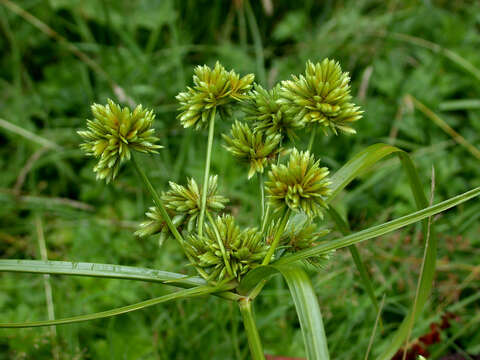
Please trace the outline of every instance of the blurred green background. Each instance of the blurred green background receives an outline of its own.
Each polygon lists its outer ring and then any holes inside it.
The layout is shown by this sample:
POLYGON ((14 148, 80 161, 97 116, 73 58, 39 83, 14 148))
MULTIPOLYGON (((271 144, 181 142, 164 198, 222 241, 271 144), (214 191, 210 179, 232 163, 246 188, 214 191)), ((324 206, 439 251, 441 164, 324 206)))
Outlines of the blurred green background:
MULTIPOLYGON (((195 64, 213 65, 217 60, 243 74, 253 72, 264 87, 303 71, 306 60, 319 61, 326 57, 337 59, 352 76, 352 94, 365 111, 355 136, 320 137, 314 150, 334 172, 356 152, 375 142, 390 142, 412 153, 428 192, 432 165, 436 173, 436 203, 480 184, 480 122, 480 6, 478 1, 353 0, 349 1, 222 1, 0 0, 0 258, 40 259, 39 239, 45 238, 49 259, 136 265, 186 273, 188 266, 173 242, 160 246, 155 239, 134 238, 133 231, 151 202, 131 168, 125 167, 113 185, 95 181, 92 161, 80 153, 77 130, 84 127, 92 102, 105 103, 108 97, 126 105, 142 103, 157 113, 156 129, 165 148, 159 156, 141 158, 157 188, 164 189, 168 180, 184 183, 187 176, 202 179, 206 133, 182 129, 177 119, 175 95, 190 84, 195 64), (467 149, 438 126, 447 123, 474 148, 467 149)), ((248 359, 247 345, 237 307, 213 297, 167 304, 110 319, 58 327, 54 338, 49 329, 0 330, 0 359, 248 359)), ((479 315, 480 204, 476 200, 436 217, 439 240, 439 264, 433 296, 411 335, 413 340, 423 335, 446 313, 455 314, 449 328, 441 331, 441 341, 428 348, 434 359, 457 353, 459 359, 471 359, 480 353, 479 315)), ((326 267, 312 276, 318 294, 333 359, 363 359, 376 316, 347 251, 338 251, 326 267)), ((378 297, 385 293, 384 327, 375 340, 373 352, 387 345, 389 335, 401 320, 413 298, 422 254, 418 226, 363 244, 360 249, 373 276, 378 297)), ((416 210, 406 179, 397 160, 388 160, 353 183, 337 204, 355 229, 361 229, 416 210)), ((51 277, 57 318, 104 310, 168 293, 170 288, 153 284, 89 278, 51 277)), ((304 357, 301 333, 291 299, 281 279, 272 280, 255 306, 258 324, 267 355, 304 357)), ((46 319, 47 315, 43 276, 4 274, 0 274, 0 322, 46 319)), ((245 171, 221 147, 221 140, 217 137, 211 171, 220 174, 220 191, 231 199, 230 210, 245 224, 257 215, 257 181, 247 181, 245 171)), ((218 126, 218 132, 227 131, 230 122, 218 126)))

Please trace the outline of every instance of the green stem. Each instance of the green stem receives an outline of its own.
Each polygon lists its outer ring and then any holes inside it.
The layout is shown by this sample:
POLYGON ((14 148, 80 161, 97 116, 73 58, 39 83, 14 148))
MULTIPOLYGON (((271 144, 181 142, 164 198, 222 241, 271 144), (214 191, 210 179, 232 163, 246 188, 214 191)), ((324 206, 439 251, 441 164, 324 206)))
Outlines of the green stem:
POLYGON ((270 205, 267 205, 266 211, 265 213, 265 217, 264 215, 263 220, 261 228, 261 232, 263 235, 265 231, 267 227, 267 226, 270 216, 270 212, 271 210, 270 205))
MULTIPOLYGON (((259 173, 259 183, 261 198, 261 216, 262 220, 264 219, 265 213, 265 201, 264 186, 264 182, 263 173, 259 173)), ((263 223, 263 221, 261 222, 263 223)))
POLYGON ((315 138, 317 130, 317 125, 314 125, 312 129, 312 130, 309 141, 308 146, 308 151, 311 152, 315 138))
POLYGON ((212 225, 218 244, 220 248, 225 265, 228 274, 233 277, 234 275, 227 257, 224 245, 217 227, 215 222, 210 213, 207 210, 206 214, 208 219, 212 225))
MULTIPOLYGON (((44 285, 45 295, 47 306, 47 310, 48 318, 51 322, 55 320, 55 310, 53 300, 52 288, 49 274, 44 274, 44 285)), ((35 223, 37 230, 37 239, 39 247, 41 257, 42 261, 48 261, 48 254, 43 228, 43 224, 40 215, 36 214, 35 219, 35 223)), ((59 355, 57 341, 57 333, 56 326, 52 326, 50 329, 50 335, 52 342, 52 354, 54 359, 58 359, 59 355)))
POLYGON ((265 360, 263 349, 258 331, 253 314, 252 308, 251 299, 247 298, 243 298, 238 302, 244 325, 247 336, 248 341, 251 355, 251 359, 256 360, 265 360))
POLYGON ((182 248, 184 250, 184 240, 173 223, 169 215, 168 214, 161 198, 157 192, 152 185, 148 178, 144 172, 139 166, 133 154, 131 159, 136 171, 137 171, 145 186, 151 195, 155 204, 159 210, 169 229, 182 248))
POLYGON ((262 43, 261 34, 254 14, 249 1, 248 0, 244 2, 248 24, 249 25, 253 40, 256 59, 256 66, 257 64, 259 82, 265 86, 267 82, 267 79, 265 69, 264 52, 262 43))
POLYGON ((286 225, 291 212, 291 211, 288 207, 285 211, 278 228, 275 234, 274 238, 264 259, 262 263, 262 265, 268 265, 277 247, 286 225))
POLYGON ((208 184, 210 167, 212 147, 213 143, 214 128, 214 124, 216 113, 216 108, 213 109, 209 124, 209 129, 207 149, 204 177, 202 195, 201 209, 199 218, 198 229, 198 233, 201 237, 203 233, 203 224, 205 216, 206 204, 207 200, 208 184))

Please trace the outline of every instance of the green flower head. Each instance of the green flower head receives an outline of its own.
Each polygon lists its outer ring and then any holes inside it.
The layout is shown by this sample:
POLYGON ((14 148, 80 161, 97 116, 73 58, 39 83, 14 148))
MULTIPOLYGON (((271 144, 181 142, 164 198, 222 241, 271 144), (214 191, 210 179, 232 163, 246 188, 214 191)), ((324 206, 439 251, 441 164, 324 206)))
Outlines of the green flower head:
POLYGON ((290 138, 295 138, 295 130, 304 127, 304 123, 298 118, 286 111, 287 107, 280 105, 280 85, 275 86, 274 88, 268 91, 256 83, 254 91, 250 92, 250 97, 244 104, 243 109, 246 114, 246 120, 254 121, 254 127, 256 131, 263 131, 270 135, 279 134, 286 135, 290 138))
POLYGON ((241 230, 231 215, 218 216, 214 221, 214 224, 208 224, 205 229, 205 234, 201 237, 197 235, 191 235, 187 237, 186 250, 198 267, 204 268, 209 274, 209 279, 215 279, 222 280, 228 276, 227 268, 217 238, 216 229, 226 251, 226 257, 235 278, 238 280, 247 272, 251 269, 260 264, 269 247, 263 242, 261 233, 253 228, 249 228, 241 230))
POLYGON ((310 217, 322 216, 322 209, 327 207, 325 199, 330 193, 329 185, 331 184, 327 176, 329 173, 328 168, 319 166, 319 160, 315 161, 314 156, 307 152, 300 152, 294 148, 291 154, 287 165, 272 165, 272 169, 269 173, 269 180, 265 184, 266 189, 271 204, 278 212, 288 207, 295 211, 302 211, 310 217))
POLYGON ((224 147, 231 153, 242 161, 251 165, 248 174, 249 180, 256 172, 263 173, 266 166, 273 161, 280 149, 279 146, 282 138, 280 134, 265 135, 262 131, 252 131, 247 124, 236 121, 232 126, 230 136, 223 134, 223 137, 227 145, 224 147))
MULTIPOLYGON (((280 245, 279 249, 284 249, 285 252, 292 253, 310 248, 318 244, 330 231, 327 229, 320 229, 308 216, 299 213, 289 219, 285 230, 280 239, 280 245)), ((266 235, 267 244, 270 244, 274 237, 279 225, 280 219, 272 221, 266 235)), ((329 259, 330 253, 308 258, 307 261, 313 265, 320 265, 329 259)))
POLYGON ((98 163, 94 168, 98 179, 106 179, 107 183, 115 178, 122 162, 131 158, 131 150, 135 150, 146 153, 156 153, 162 146, 154 144, 160 139, 154 136, 154 130, 152 127, 155 116, 153 112, 143 108, 140 104, 132 111, 126 107, 122 108, 109 99, 107 105, 102 105, 96 104, 92 105, 93 120, 87 120, 87 131, 78 131, 78 134, 86 141, 81 144, 81 148, 89 155, 99 159, 98 163))
MULTIPOLYGON (((185 227, 187 231, 192 231, 196 225, 201 206, 201 201, 202 191, 193 178, 188 180, 188 183, 186 187, 173 182, 169 182, 170 188, 167 192, 162 194, 162 200, 173 223, 178 227, 185 227)), ((159 234, 161 242, 173 236, 170 231, 160 212, 157 207, 151 207, 146 214, 148 220, 140 224, 138 229, 134 234, 141 237, 159 234)), ((217 176, 210 176, 208 185, 207 200, 207 211, 213 213, 217 213, 223 209, 228 201, 228 199, 222 196, 217 194, 217 176)))
POLYGON ((254 74, 249 74, 241 78, 233 70, 229 72, 217 61, 216 66, 212 69, 205 65, 195 67, 193 79, 194 84, 193 88, 188 87, 187 91, 179 93, 176 97, 180 104, 180 108, 181 112, 178 117, 181 123, 185 128, 195 126, 198 130, 207 124, 214 111, 223 112, 227 110, 225 106, 234 101, 244 100, 248 95, 249 90, 251 89, 254 78, 254 74))
POLYGON ((320 63, 314 64, 308 60, 306 67, 305 75, 293 76, 291 80, 282 81, 281 86, 281 91, 279 103, 286 106, 287 112, 306 125, 313 124, 318 124, 323 126, 324 130, 331 129, 336 135, 338 130, 347 133, 355 133, 355 131, 351 126, 352 123, 358 120, 362 117, 362 112, 359 107, 350 102, 351 98, 350 91, 350 78, 347 72, 343 72, 338 62, 329 59, 325 59, 320 63))
MULTIPOLYGON (((162 199, 165 204, 166 208, 171 210, 178 214, 184 214, 187 224, 187 230, 192 231, 196 224, 199 214, 200 214, 202 193, 203 189, 199 187, 193 178, 189 179, 186 187, 169 181, 170 186, 170 190, 163 194, 162 199)), ((225 205, 229 200, 225 197, 217 194, 217 184, 218 176, 210 176, 208 184, 206 208, 210 213, 216 213, 224 209, 225 205)))
MULTIPOLYGON (((139 237, 145 237, 153 235, 159 235, 159 243, 163 244, 164 241, 173 237, 169 228, 160 211, 156 206, 151 206, 148 210, 145 215, 149 219, 139 224, 137 231, 133 234, 139 237)), ((184 222, 186 217, 185 214, 175 214, 175 211, 167 210, 172 222, 177 228, 181 226, 184 222)))

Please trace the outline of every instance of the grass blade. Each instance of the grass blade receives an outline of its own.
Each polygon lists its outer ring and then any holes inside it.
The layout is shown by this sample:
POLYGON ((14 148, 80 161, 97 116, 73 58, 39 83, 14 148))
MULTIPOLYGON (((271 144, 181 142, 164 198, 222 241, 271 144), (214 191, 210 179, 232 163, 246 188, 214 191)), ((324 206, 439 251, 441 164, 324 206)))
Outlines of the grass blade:
POLYGON ((292 296, 300 323, 308 360, 328 360, 329 356, 327 342, 322 317, 316 295, 309 277, 300 266, 275 266, 285 279, 289 288, 291 296, 292 296))
POLYGON ((165 302, 175 300, 199 296, 209 294, 223 290, 227 290, 224 288, 205 286, 200 286, 190 289, 181 290, 177 292, 141 302, 134 304, 114 309, 87 315, 83 315, 66 318, 55 320, 29 322, 17 323, 0 323, 0 328, 17 328, 36 327, 68 324, 110 317, 130 312, 139 310, 165 302))
POLYGON ((384 294, 381 301, 379 309, 377 312, 377 315, 373 330, 372 331, 365 356, 364 360, 368 360, 369 355, 374 341, 378 325, 381 320, 381 313, 383 309, 385 298, 385 294, 384 294))
POLYGON ((292 263, 299 260, 303 260, 313 256, 318 256, 329 252, 330 251, 342 248, 386 234, 406 226, 422 220, 456 206, 480 195, 480 187, 476 188, 437 204, 409 214, 391 221, 378 225, 369 228, 347 236, 342 237, 326 243, 283 257, 274 263, 276 265, 292 263))
POLYGON ((31 273, 61 275, 69 275, 108 278, 134 280, 163 283, 181 287, 192 287, 202 285, 206 285, 206 281, 198 277, 191 277, 181 274, 145 268, 107 264, 78 262, 52 261, 28 260, 20 260, 0 259, 0 271, 8 272, 31 273))
POLYGON ((417 109, 419 109, 425 116, 431 120, 446 133, 453 138, 456 142, 462 146, 468 151, 475 157, 480 160, 480 150, 466 140, 463 136, 458 133, 452 128, 442 119, 430 109, 417 99, 409 94, 408 96, 412 101, 417 109))
POLYGON ((61 150, 61 147, 55 143, 36 134, 30 131, 20 127, 10 122, 0 118, 0 127, 1 127, 11 132, 21 136, 29 140, 49 149, 61 150))
POLYGON ((478 99, 461 99, 457 100, 453 100, 445 101, 439 104, 439 109, 442 111, 451 111, 462 110, 479 109, 480 107, 480 100, 478 99))
POLYGON ((266 282, 273 274, 280 273, 285 278, 294 302, 301 326, 306 349, 307 357, 309 360, 318 359, 329 359, 327 343, 321 314, 316 296, 311 281, 303 269, 297 265, 262 265, 249 272, 242 280, 238 288, 239 293, 248 294, 251 290, 255 291, 257 284, 266 282))
POLYGON ((393 153, 403 152, 402 150, 396 147, 386 144, 379 143, 370 146, 358 153, 351 159, 331 177, 332 184, 331 187, 332 192, 326 201, 329 203, 354 179, 360 174, 374 165, 385 157, 393 153))

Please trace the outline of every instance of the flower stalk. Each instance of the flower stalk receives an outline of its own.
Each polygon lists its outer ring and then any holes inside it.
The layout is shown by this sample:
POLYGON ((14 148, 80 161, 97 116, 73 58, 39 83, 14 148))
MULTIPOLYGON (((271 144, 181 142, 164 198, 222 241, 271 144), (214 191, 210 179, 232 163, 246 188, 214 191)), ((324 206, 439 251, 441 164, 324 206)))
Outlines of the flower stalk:
POLYGON ((281 236, 284 232, 287 223, 290 216, 291 212, 290 208, 287 208, 284 212, 283 217, 282 215, 281 221, 277 230, 275 234, 274 238, 264 259, 262 263, 262 265, 268 265, 279 243, 281 236))
POLYGON ((264 360, 265 358, 259 334, 256 325, 253 313, 252 304, 252 299, 248 298, 243 298, 238 301, 240 311, 242 315, 243 322, 249 345, 251 357, 254 360, 264 360))
POLYGON ((161 198, 153 186, 145 173, 139 166, 134 156, 132 156, 131 160, 137 173, 138 173, 144 184, 146 188, 151 195, 155 204, 158 208, 160 210, 161 214, 169 229, 182 248, 184 250, 184 240, 181 234, 180 234, 169 216, 161 198))
POLYGON ((231 268, 230 263, 227 257, 224 245, 222 240, 217 226, 214 220, 209 212, 207 211, 206 213, 207 217, 213 228, 222 256, 228 275, 232 277, 234 276, 231 268))
POLYGON ((265 215, 265 199, 264 188, 264 184, 263 173, 259 173, 259 184, 261 200, 261 215, 262 223, 265 215))
MULTIPOLYGON (((208 183, 210 167, 211 159, 211 155, 213 143, 214 130, 216 111, 215 107, 212 111, 210 120, 209 125, 209 130, 207 148, 206 159, 205 164, 204 179, 203 186, 206 187, 208 183)), ((207 191, 203 191, 202 196, 201 209, 199 218, 198 229, 198 233, 201 237, 203 233, 203 226, 205 215, 206 206, 207 198, 207 191)))
POLYGON ((317 126, 316 123, 313 127, 312 125, 311 133, 309 141, 307 150, 311 153, 313 145, 315 140, 317 130, 317 126))

